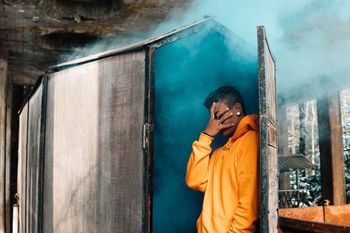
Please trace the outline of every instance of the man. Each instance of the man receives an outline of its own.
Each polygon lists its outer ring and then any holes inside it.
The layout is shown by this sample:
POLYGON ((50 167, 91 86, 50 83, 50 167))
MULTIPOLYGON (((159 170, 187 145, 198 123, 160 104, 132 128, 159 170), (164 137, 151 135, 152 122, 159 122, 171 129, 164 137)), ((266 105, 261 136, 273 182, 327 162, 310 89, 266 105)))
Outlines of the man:
POLYGON ((244 103, 241 95, 238 90, 231 86, 223 86, 216 90, 207 97, 204 104, 210 111, 210 118, 205 130, 201 132, 198 140, 193 143, 192 150, 187 166, 186 183, 190 188, 204 192, 204 196, 201 214, 197 221, 197 233, 215 233, 240 232, 244 233, 255 232, 255 223, 258 219, 259 214, 258 197, 259 197, 258 186, 259 181, 258 176, 259 132, 258 119, 258 115, 245 115, 244 103), (210 145, 214 138, 219 133, 228 138, 228 140, 225 145, 215 150, 210 157, 212 150, 210 145))

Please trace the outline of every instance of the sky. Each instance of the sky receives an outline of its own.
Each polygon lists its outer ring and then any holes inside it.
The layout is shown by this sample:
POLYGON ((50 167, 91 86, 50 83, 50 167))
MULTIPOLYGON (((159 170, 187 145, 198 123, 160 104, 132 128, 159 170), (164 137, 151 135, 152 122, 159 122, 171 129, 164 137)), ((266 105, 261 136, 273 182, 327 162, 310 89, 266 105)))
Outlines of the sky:
POLYGON ((249 42, 252 46, 256 46, 256 26, 261 25, 265 26, 270 46, 277 63, 277 94, 284 96, 292 95, 298 96, 298 91, 306 91, 299 87, 311 82, 312 88, 307 89, 315 96, 327 94, 325 90, 329 89, 330 85, 337 85, 349 80, 347 69, 349 65, 350 43, 350 1, 342 0, 294 0, 290 1, 280 0, 240 0, 197 0, 186 12, 174 10, 168 17, 154 32, 156 34, 188 24, 205 15, 214 16, 218 21, 249 42))

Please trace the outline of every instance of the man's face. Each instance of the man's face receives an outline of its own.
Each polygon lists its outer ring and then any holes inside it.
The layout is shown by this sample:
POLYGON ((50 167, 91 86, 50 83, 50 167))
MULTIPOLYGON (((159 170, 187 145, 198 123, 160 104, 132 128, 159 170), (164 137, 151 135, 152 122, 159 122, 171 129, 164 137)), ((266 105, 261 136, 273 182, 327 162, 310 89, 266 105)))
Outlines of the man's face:
POLYGON ((237 128, 238 122, 239 122, 239 118, 237 115, 237 109, 234 107, 230 109, 229 108, 227 104, 223 101, 217 101, 215 105, 214 111, 215 117, 220 116, 220 118, 227 117, 229 118, 222 122, 222 124, 233 124, 233 126, 225 129, 223 129, 219 132, 225 137, 231 137, 234 133, 237 128), (228 117, 231 114, 232 112, 232 116, 230 117, 228 117))

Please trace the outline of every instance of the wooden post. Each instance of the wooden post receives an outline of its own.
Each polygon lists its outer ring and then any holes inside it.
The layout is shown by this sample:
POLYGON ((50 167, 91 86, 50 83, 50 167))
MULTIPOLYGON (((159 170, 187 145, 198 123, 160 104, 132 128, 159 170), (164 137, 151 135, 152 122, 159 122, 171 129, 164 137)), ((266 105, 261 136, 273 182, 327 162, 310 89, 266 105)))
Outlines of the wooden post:
MULTIPOLYGON (((285 107, 281 107, 279 110, 279 107, 277 112, 278 122, 278 154, 281 156, 286 156, 289 154, 288 145, 288 127, 287 116, 287 112, 285 107)), ((280 173, 279 180, 279 189, 282 190, 289 190, 290 188, 290 172, 282 172, 284 173, 280 173)))
POLYGON ((341 111, 340 104, 339 93, 337 93, 329 98, 329 102, 331 138, 332 145, 331 149, 332 155, 332 160, 333 182, 333 189, 334 193, 333 195, 334 201, 333 199, 335 205, 339 205, 346 204, 346 194, 344 168, 344 153, 342 132, 341 111))
POLYGON ((5 169, 6 135, 6 101, 7 81, 7 61, 0 59, 0 232, 5 232, 5 189, 4 191, 5 185, 5 169))
POLYGON ((342 135, 341 118, 340 113, 339 94, 337 93, 324 98, 317 100, 317 105, 319 140, 320 152, 321 174, 321 178, 323 194, 323 198, 329 200, 331 204, 338 205, 345 204, 346 200, 345 189, 344 166, 344 157, 342 135))

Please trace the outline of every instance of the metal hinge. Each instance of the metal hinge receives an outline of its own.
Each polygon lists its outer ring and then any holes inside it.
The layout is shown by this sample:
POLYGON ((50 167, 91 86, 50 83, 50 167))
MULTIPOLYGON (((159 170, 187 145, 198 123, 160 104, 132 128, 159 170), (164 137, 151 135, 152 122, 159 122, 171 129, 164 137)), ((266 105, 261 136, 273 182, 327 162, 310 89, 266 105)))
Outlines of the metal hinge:
POLYGON ((148 148, 149 144, 149 138, 150 132, 152 128, 152 125, 150 123, 146 123, 143 125, 142 134, 142 147, 145 151, 148 148))

